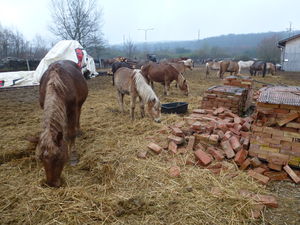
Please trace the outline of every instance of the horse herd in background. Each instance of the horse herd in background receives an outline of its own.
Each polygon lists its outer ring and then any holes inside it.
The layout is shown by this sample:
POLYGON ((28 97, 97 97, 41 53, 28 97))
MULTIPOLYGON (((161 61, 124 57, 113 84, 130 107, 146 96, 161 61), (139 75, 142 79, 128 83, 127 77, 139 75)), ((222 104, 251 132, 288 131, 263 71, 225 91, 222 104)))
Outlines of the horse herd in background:
POLYGON ((216 70, 218 71, 217 75, 222 79, 225 72, 230 72, 231 76, 232 74, 236 75, 239 74, 243 71, 248 69, 251 75, 252 76, 257 76, 260 72, 264 78, 266 74, 266 73, 270 73, 275 76, 276 71, 276 67, 273 63, 260 60, 254 61, 255 60, 243 61, 238 61, 238 62, 230 60, 226 60, 216 61, 213 60, 206 62, 206 77, 209 75, 211 70, 216 70))

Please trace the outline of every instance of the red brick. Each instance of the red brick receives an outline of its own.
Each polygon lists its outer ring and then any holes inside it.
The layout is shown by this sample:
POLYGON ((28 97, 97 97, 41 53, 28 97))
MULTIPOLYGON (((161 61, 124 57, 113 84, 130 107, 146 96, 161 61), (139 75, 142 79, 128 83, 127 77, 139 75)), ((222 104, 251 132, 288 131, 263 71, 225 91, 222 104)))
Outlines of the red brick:
POLYGON ((203 109, 196 109, 191 112, 195 113, 200 114, 204 114, 207 112, 203 109))
POLYGON ((239 132, 242 128, 242 127, 243 126, 238 123, 234 123, 234 127, 233 127, 235 130, 239 132))
POLYGON ((168 151, 169 149, 172 153, 176 154, 177 152, 177 146, 175 142, 171 141, 170 141, 168 145, 168 151))
POLYGON ((217 108, 214 112, 213 110, 213 115, 217 115, 224 112, 226 110, 222 107, 217 108))
POLYGON ((292 122, 290 122, 286 124, 286 127, 300 129, 300 123, 292 122))
POLYGON ((259 127, 259 126, 252 125, 251 129, 253 130, 251 131, 262 132, 263 131, 263 127, 259 127))
POLYGON ((192 129, 195 130, 200 130, 202 128, 203 124, 201 122, 197 121, 192 124, 192 129))
POLYGON ((249 138, 250 136, 250 132, 240 131, 240 135, 245 138, 249 138))
POLYGON ((207 148, 208 153, 212 155, 217 161, 222 161, 224 158, 224 152, 220 150, 218 150, 212 147, 208 147, 208 150, 207 148))
POLYGON ((243 144, 243 148, 245 149, 249 149, 250 139, 249 138, 245 138, 243 144))
POLYGON ((238 136, 240 136, 240 132, 233 128, 229 128, 230 131, 234 134, 238 136))
POLYGON ((250 123, 246 122, 242 125, 242 126, 241 130, 245 131, 249 131, 251 126, 250 123))
POLYGON ((236 152, 240 150, 242 147, 242 146, 239 141, 235 136, 232 136, 229 140, 230 143, 233 150, 237 151, 236 152))
POLYGON ((268 165, 269 168, 273 170, 280 171, 282 170, 282 165, 275 164, 271 162, 269 162, 268 165))
POLYGON ((190 136, 188 141, 188 145, 187 145, 186 149, 189 151, 193 150, 195 142, 195 136, 190 136))
POLYGON ((267 161, 278 165, 285 165, 287 164, 289 160, 289 156, 283 154, 270 152, 268 155, 267 161))
POLYGON ((273 112, 283 114, 287 114, 291 111, 288 109, 284 109, 278 108, 273 110, 275 111, 273 112))
POLYGON ((250 161, 252 166, 255 168, 261 166, 262 164, 262 163, 257 157, 253 157, 250 161))
POLYGON ((137 153, 137 157, 143 159, 147 158, 147 153, 149 152, 145 151, 141 151, 137 153))
POLYGON ((248 168, 250 164, 250 160, 248 157, 242 164, 240 167, 241 170, 244 170, 248 168))
POLYGON ((147 146, 149 149, 158 154, 161 153, 162 149, 163 148, 158 145, 152 142, 151 144, 150 142, 147 146))
POLYGON ((266 168, 260 167, 256 167, 258 168, 254 168, 253 171, 254 171, 261 174, 265 173, 267 170, 266 168))
POLYGON ((221 140, 228 140, 232 137, 233 133, 231 131, 227 131, 224 135, 223 139, 221 140))
POLYGON ((199 141, 208 142, 209 140, 210 135, 208 134, 195 134, 196 140, 199 141))
POLYGON ((169 170, 169 175, 172 177, 176 177, 180 176, 180 167, 176 166, 172 166, 169 170))
POLYGON ((234 117, 234 123, 241 124, 243 122, 242 118, 238 117, 234 117))
POLYGON ((221 130, 225 133, 228 129, 228 128, 225 123, 221 122, 222 123, 219 122, 217 126, 217 128, 221 130))
POLYGON ((210 134, 209 141, 211 144, 218 144, 219 140, 219 136, 214 134, 212 134, 211 136, 210 134))
POLYGON ((278 121, 277 122, 279 126, 282 126, 291 121, 299 117, 299 113, 292 113, 288 114, 285 116, 286 117, 278 121))
POLYGON ((235 155, 235 154, 231 146, 229 141, 228 140, 226 141, 221 142, 222 149, 223 149, 225 153, 227 158, 229 158, 229 159, 234 157, 235 155))
POLYGON ((235 156, 234 160, 238 165, 242 165, 242 163, 246 160, 248 153, 249 152, 243 149, 242 149, 240 150, 239 150, 235 156))
POLYGON ((173 141, 175 144, 179 145, 183 143, 184 143, 184 138, 172 135, 171 135, 167 137, 169 138, 168 139, 169 141, 173 141))
POLYGON ((281 172, 270 171, 266 171, 265 173, 264 171, 264 175, 270 178, 271 181, 276 181, 289 180, 287 173, 283 171, 281 172))
POLYGON ((269 177, 268 179, 268 177, 258 173, 252 170, 249 170, 248 173, 248 175, 259 181, 259 182, 263 184, 267 184, 270 179, 269 177))
POLYGON ((184 137, 184 134, 182 130, 177 127, 170 127, 172 132, 172 134, 176 135, 174 136, 184 137))
POLYGON ((211 159, 210 155, 201 150, 198 150, 194 152, 196 158, 199 162, 201 165, 206 166, 211 163, 212 159, 211 159))
POLYGON ((294 182, 298 184, 299 182, 300 184, 300 180, 299 175, 298 177, 296 173, 295 175, 295 172, 288 166, 290 165, 285 165, 283 168, 292 179, 294 182))
POLYGON ((200 143, 199 143, 195 146, 194 147, 195 150, 200 150, 204 151, 205 149, 205 147, 200 143))
POLYGON ((277 208, 278 207, 278 203, 275 197, 268 195, 256 194, 252 196, 253 200, 254 200, 260 203, 265 205, 265 206, 273 208, 277 208))
POLYGON ((223 138, 225 134, 224 133, 222 130, 218 130, 217 132, 216 130, 216 134, 220 137, 221 140, 223 138))

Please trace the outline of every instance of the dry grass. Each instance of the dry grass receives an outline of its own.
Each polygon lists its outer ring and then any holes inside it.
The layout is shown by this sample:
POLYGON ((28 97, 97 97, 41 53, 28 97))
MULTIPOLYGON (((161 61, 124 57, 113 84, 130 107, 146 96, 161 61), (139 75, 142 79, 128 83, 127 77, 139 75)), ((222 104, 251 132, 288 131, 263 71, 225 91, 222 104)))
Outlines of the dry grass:
MULTIPOLYGON (((174 156, 165 152, 158 156, 150 154, 147 159, 138 159, 136 155, 138 151, 143 150, 149 141, 153 140, 163 144, 166 137, 156 131, 183 119, 176 115, 163 115, 161 124, 154 123, 148 118, 141 119, 139 115, 139 108, 136 109, 136 119, 133 123, 129 118, 128 98, 126 98, 127 108, 127 114, 120 114, 110 77, 98 77, 89 81, 89 96, 83 107, 81 122, 83 135, 77 139, 76 144, 81 157, 79 165, 75 167, 67 165, 63 171, 64 185, 58 189, 43 186, 44 173, 43 168, 34 158, 34 147, 26 141, 25 137, 37 134, 40 130, 40 122, 41 112, 39 108, 37 91, 29 89, 0 93, 0 131, 0 224, 169 224, 253 224, 264 223, 264 219, 256 221, 250 218, 249 213, 253 203, 250 199, 239 196, 238 191, 242 189, 247 189, 257 193, 268 193, 264 187, 254 182, 244 173, 239 172, 233 164, 230 169, 219 176, 199 167, 184 165, 185 157, 180 155, 174 156), (171 178, 168 173, 168 169, 175 164, 179 165, 181 169, 181 176, 177 178, 171 178), (218 187, 223 191, 223 195, 218 196, 211 193, 211 187, 218 187), (238 173, 235 177, 231 179, 231 173, 238 173)), ((156 85, 156 89, 162 102, 177 101, 189 101, 189 110, 199 107, 200 95, 210 86, 221 83, 215 76, 205 80, 203 71, 196 70, 187 74, 191 87, 191 96, 185 97, 173 88, 170 96, 162 97, 162 87, 156 85)), ((263 79, 268 82, 295 82, 277 76, 263 79)))

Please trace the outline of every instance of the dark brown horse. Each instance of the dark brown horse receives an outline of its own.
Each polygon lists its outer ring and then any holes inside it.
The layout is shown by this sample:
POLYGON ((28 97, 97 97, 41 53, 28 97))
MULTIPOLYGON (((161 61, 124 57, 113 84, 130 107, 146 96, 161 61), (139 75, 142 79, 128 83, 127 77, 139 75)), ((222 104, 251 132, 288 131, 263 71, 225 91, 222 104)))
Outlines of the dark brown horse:
POLYGON ((172 66, 168 64, 159 64, 151 62, 142 67, 142 72, 143 76, 147 79, 148 82, 150 82, 152 87, 153 87, 153 82, 157 82, 162 84, 163 86, 164 84, 164 93, 165 95, 169 95, 169 91, 171 82, 175 80, 178 84, 181 91, 183 91, 186 96, 189 92, 189 88, 188 83, 181 73, 180 73, 172 66))
POLYGON ((234 72, 234 75, 237 75, 239 70, 239 66, 238 63, 230 60, 230 61, 225 60, 220 62, 220 66, 219 73, 218 73, 220 78, 224 78, 223 77, 225 73, 226 72, 230 72, 231 76, 234 72))
POLYGON ((261 72, 263 77, 265 77, 266 73, 266 69, 267 71, 266 66, 267 68, 266 62, 262 61, 255 61, 250 67, 250 72, 251 76, 257 76, 255 75, 259 72, 261 72))
POLYGON ((49 186, 59 187, 62 184, 60 178, 64 165, 70 157, 71 164, 77 164, 77 153, 75 149, 75 139, 76 135, 79 131, 80 125, 79 121, 81 112, 81 107, 85 100, 88 94, 87 84, 79 68, 74 62, 67 60, 63 60, 52 63, 42 76, 39 89, 40 95, 39 99, 41 108, 44 110, 43 117, 43 130, 39 138, 37 149, 37 155, 42 162, 46 173, 46 179, 49 186))

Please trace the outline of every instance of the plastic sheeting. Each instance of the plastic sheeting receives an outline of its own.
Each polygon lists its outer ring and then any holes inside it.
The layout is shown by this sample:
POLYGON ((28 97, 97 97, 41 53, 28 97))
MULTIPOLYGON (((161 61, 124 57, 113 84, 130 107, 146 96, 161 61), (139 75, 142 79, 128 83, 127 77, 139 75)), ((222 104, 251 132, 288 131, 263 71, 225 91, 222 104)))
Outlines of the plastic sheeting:
POLYGON ((50 64, 56 61, 61 60, 69 60, 73 61, 82 67, 82 71, 83 73, 89 70, 91 74, 97 75, 95 64, 93 58, 87 54, 87 53, 79 43, 78 41, 72 40, 62 40, 57 43, 46 55, 41 61, 35 71, 26 71, 10 72, 0 73, 0 80, 4 80, 4 87, 18 85, 22 86, 31 85, 35 85, 39 84, 39 82, 43 74, 47 69, 50 64), (80 50, 83 55, 82 57, 78 57, 76 51, 80 50), (81 62, 78 61, 82 58, 81 62))

